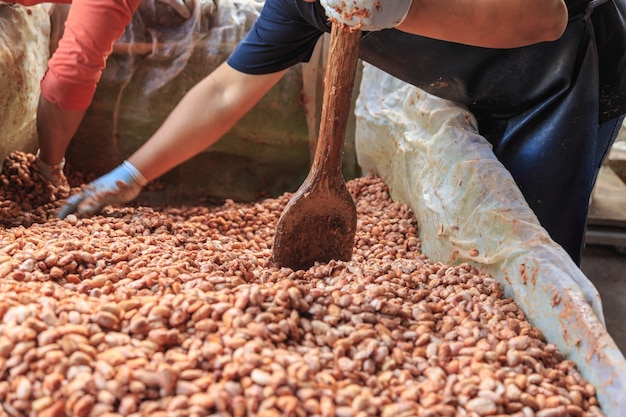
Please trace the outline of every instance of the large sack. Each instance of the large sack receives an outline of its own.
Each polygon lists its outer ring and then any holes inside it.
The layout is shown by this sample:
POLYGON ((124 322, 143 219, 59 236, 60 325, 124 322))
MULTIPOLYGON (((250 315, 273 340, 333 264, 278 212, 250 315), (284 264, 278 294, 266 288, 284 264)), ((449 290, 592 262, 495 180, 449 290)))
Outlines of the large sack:
POLYGON ((37 145, 36 122, 36 111, 39 94, 39 84, 47 66, 49 51, 50 20, 47 7, 40 5, 27 8, 17 5, 0 4, 0 166, 8 154, 15 150, 33 152, 37 145))

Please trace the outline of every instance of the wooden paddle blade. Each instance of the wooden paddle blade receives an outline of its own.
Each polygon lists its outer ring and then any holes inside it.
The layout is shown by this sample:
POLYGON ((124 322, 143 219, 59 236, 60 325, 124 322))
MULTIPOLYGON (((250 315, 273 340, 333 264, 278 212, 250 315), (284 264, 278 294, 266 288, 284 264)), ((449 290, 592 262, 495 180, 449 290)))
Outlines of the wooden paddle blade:
POLYGON ((351 104, 351 95, 355 80, 361 32, 339 24, 334 24, 331 31, 329 59, 326 70, 325 85, 319 136, 312 165, 309 174, 302 185, 284 209, 277 227, 273 250, 273 261, 279 265, 297 269, 308 268, 316 262, 327 262, 331 260, 350 260, 353 251, 357 217, 355 204, 342 177, 341 162, 347 121, 351 104))
POLYGON ((316 262, 327 262, 333 259, 347 261, 351 259, 355 241, 357 218, 355 203, 344 184, 345 193, 340 189, 329 192, 311 192, 305 191, 296 193, 284 210, 279 221, 274 242, 272 261, 279 265, 295 269, 307 269, 316 262))

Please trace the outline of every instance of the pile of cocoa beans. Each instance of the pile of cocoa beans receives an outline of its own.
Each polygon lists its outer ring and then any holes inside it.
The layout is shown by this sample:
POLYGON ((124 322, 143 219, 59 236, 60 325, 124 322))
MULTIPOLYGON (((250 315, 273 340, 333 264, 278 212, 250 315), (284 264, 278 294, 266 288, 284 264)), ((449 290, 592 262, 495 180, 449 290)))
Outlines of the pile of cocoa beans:
POLYGON ((35 174, 32 155, 20 155, 5 163, 2 178, 0 249, 0 415, 56 417, 68 416, 233 417, 251 416, 394 417, 512 416, 517 417, 603 416, 594 388, 526 318, 513 299, 506 298, 499 283, 466 264, 453 266, 430 260, 421 253, 416 219, 407 206, 392 201, 384 182, 370 175, 347 183, 357 205, 358 227, 352 260, 317 264, 307 270, 278 269, 270 260, 276 223, 291 194, 244 204, 231 201, 212 206, 151 207, 139 205, 107 208, 98 216, 60 220, 54 216, 66 195, 58 195, 35 174))

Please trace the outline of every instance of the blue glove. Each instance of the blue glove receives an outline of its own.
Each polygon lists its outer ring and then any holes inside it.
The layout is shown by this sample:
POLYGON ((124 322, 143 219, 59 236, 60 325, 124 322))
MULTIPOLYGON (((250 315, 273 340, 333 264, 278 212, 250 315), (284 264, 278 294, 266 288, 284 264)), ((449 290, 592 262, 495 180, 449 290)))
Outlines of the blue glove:
POLYGON ((73 213, 80 217, 85 216, 93 215, 102 210, 105 206, 113 204, 121 204, 129 202, 138 196, 142 188, 147 182, 141 173, 128 161, 124 161, 122 164, 110 172, 88 184, 82 191, 68 198, 65 204, 61 209, 58 215, 59 219, 64 219, 68 215, 73 213))
POLYGON ((377 31, 388 28, 393 28, 399 25, 406 18, 413 0, 321 0, 320 1, 326 12, 327 17, 332 21, 336 21, 364 31, 377 31))

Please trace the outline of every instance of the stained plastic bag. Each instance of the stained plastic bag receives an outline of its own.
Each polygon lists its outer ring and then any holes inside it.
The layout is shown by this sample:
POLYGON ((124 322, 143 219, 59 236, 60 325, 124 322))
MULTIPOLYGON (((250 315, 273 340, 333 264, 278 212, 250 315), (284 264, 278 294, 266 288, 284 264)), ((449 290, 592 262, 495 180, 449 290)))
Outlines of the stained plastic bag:
POLYGON ((28 8, 0 3, 0 164, 10 152, 17 149, 32 152, 36 146, 36 111, 39 95, 39 84, 46 68, 49 51, 49 36, 50 28, 48 8, 43 5, 39 5, 28 8))
POLYGON ((507 296, 513 297, 532 323, 567 356, 575 361, 581 371, 596 387, 604 409, 614 416, 626 415, 626 361, 605 329, 600 297, 594 286, 573 262, 564 250, 550 238, 528 206, 510 174, 496 158, 488 141, 479 135, 474 117, 462 106, 434 97, 375 68, 366 64, 356 106, 356 149, 358 162, 364 172, 378 174, 388 186, 394 199, 408 204, 416 215, 423 252, 432 259, 454 264, 467 262, 501 282, 507 296))

